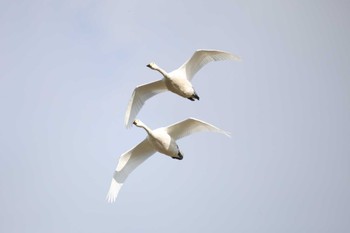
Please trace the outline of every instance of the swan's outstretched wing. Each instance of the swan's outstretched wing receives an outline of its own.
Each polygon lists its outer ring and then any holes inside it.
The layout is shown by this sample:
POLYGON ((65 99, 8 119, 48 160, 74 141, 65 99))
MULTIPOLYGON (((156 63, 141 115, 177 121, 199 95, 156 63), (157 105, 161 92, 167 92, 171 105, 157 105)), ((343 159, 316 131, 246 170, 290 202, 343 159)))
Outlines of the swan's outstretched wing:
POLYGON ((136 146, 130 150, 124 153, 120 158, 112 179, 109 191, 106 198, 110 203, 115 201, 122 186, 124 182, 130 173, 139 165, 156 152, 150 143, 145 139, 140 143, 136 146))
POLYGON ((222 133, 226 135, 226 136, 230 136, 229 133, 203 121, 193 118, 189 118, 187 119, 169 126, 165 128, 165 129, 171 137, 172 137, 176 140, 189 135, 193 133, 204 131, 209 131, 213 132, 222 133))
POLYGON ((167 89, 165 85, 163 80, 159 80, 159 81, 152 82, 147 84, 141 85, 135 88, 128 105, 125 117, 125 126, 129 128, 132 124, 133 121, 140 110, 144 104, 146 100, 159 93, 166 91, 167 89))
POLYGON ((237 56, 227 52, 218 50, 197 50, 188 61, 187 61, 177 70, 182 70, 186 71, 187 79, 191 81, 194 76, 202 67, 208 63, 213 61, 228 60, 232 60, 241 61, 240 57, 237 56))

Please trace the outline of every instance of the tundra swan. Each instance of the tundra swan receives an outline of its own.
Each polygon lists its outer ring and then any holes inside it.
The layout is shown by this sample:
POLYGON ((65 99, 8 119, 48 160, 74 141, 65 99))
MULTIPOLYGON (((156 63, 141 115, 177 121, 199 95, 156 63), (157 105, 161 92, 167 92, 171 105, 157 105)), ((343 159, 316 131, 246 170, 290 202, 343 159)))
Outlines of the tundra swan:
POLYGON ((176 140, 194 133, 202 131, 210 131, 224 134, 228 136, 230 134, 212 125, 200 120, 193 118, 188 118, 188 119, 178 122, 167 127, 164 127, 152 130, 139 120, 135 120, 133 124, 144 129, 148 135, 144 140, 133 148, 121 155, 112 179, 109 191, 106 198, 110 202, 114 202, 124 182, 130 173, 139 165, 153 154, 159 152, 168 156, 174 159, 182 160, 183 156, 176 142, 176 140))
POLYGON ((190 59, 177 69, 169 73, 162 69, 154 63, 151 63, 146 66, 163 74, 163 79, 138 86, 134 90, 129 102, 125 116, 125 123, 126 127, 130 127, 133 121, 145 102, 154 95, 164 92, 168 90, 176 94, 194 101, 195 99, 200 100, 192 85, 191 81, 196 73, 205 65, 211 61, 228 60, 233 60, 240 61, 239 57, 228 52, 216 50, 196 50, 190 59))

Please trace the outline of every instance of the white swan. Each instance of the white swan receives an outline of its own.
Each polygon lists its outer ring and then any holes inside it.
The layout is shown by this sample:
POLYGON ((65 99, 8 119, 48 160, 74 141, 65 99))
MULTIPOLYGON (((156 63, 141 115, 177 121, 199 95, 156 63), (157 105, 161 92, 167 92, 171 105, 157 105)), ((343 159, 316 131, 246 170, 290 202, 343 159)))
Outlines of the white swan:
POLYGON ((155 63, 151 63, 146 66, 163 74, 163 79, 153 82, 138 86, 135 88, 128 105, 125 117, 125 123, 126 127, 129 127, 142 107, 146 100, 157 94, 161 93, 168 90, 190 100, 194 101, 195 99, 199 100, 199 97, 192 86, 191 81, 196 73, 205 65, 211 61, 228 60, 234 60, 238 61, 241 59, 237 56, 224 51, 214 50, 196 50, 190 59, 177 69, 169 73, 158 67, 155 63))
POLYGON ((182 160, 183 156, 176 142, 176 140, 196 132, 207 131, 222 133, 229 136, 229 133, 203 121, 193 118, 189 118, 187 119, 169 126, 152 130, 139 120, 135 120, 133 124, 144 129, 148 135, 143 141, 133 148, 121 155, 112 179, 109 191, 106 198, 110 202, 114 202, 116 199, 120 189, 128 176, 135 168, 156 152, 162 153, 174 159, 182 160))

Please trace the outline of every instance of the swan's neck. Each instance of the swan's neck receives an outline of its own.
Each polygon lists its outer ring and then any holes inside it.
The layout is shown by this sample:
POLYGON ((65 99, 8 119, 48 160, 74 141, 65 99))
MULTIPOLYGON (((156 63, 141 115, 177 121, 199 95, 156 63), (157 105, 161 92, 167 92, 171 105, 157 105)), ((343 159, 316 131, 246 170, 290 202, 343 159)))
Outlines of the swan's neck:
POLYGON ((166 71, 159 67, 157 67, 153 69, 161 73, 164 77, 168 77, 168 75, 166 71))
POLYGON ((145 124, 141 124, 143 125, 138 126, 144 129, 147 133, 148 134, 152 134, 152 130, 147 126, 145 124))

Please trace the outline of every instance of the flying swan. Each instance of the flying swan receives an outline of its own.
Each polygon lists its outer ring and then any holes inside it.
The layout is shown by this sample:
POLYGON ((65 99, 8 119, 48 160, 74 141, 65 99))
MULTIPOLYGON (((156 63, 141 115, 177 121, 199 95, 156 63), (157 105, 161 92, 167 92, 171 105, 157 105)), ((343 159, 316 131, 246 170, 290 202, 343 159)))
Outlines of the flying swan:
POLYGON ((193 101, 196 99, 199 100, 199 97, 192 86, 191 81, 196 73, 205 65, 211 61, 228 60, 233 60, 240 61, 239 57, 228 52, 216 50, 196 50, 190 59, 177 69, 169 73, 159 67, 155 63, 151 63, 146 66, 163 74, 163 79, 138 86, 134 90, 128 105, 125 117, 125 124, 128 129, 131 126, 134 119, 146 101, 153 96, 168 90, 176 94, 193 101))
POLYGON ((188 118, 188 119, 178 122, 167 127, 164 127, 152 130, 139 120, 135 120, 133 124, 144 129, 148 135, 142 142, 120 156, 118 164, 114 173, 106 199, 110 202, 114 202, 124 182, 130 173, 138 166, 153 154, 159 152, 168 156, 174 159, 183 160, 183 155, 178 146, 176 140, 194 133, 202 131, 210 131, 224 134, 229 136, 229 133, 203 121, 193 118, 188 118))

